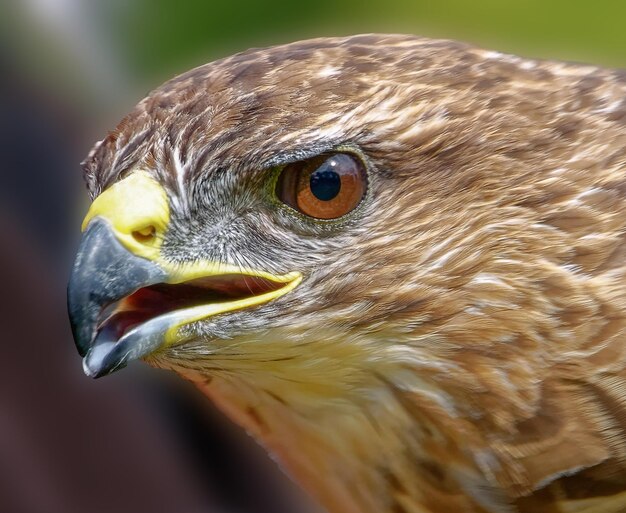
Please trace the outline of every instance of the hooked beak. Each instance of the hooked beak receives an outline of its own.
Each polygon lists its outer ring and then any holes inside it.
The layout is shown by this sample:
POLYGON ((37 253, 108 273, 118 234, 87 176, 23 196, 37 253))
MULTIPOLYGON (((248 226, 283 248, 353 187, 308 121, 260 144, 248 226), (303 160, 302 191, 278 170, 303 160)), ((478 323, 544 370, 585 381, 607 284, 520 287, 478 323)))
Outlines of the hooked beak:
POLYGON ((266 303, 294 289, 301 282, 301 274, 296 272, 280 275, 209 261, 195 261, 177 265, 162 258, 160 248, 169 220, 169 208, 163 187, 146 173, 139 170, 102 193, 93 203, 83 224, 84 232, 68 285, 68 308, 73 334, 86 374, 93 377, 103 376, 162 348, 185 342, 181 327, 209 317, 266 303))

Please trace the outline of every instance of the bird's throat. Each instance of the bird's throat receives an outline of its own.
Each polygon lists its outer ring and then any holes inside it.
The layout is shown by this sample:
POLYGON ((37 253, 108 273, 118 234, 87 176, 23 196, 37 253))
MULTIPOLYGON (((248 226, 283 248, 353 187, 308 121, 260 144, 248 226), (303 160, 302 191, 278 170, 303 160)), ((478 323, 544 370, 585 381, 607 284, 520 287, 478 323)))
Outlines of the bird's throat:
POLYGON ((463 462, 463 457, 436 425, 430 423, 429 409, 438 407, 426 403, 423 412, 414 407, 414 398, 400 397, 397 390, 386 388, 372 389, 372 396, 366 400, 314 398, 317 392, 311 386, 308 399, 293 385, 287 386, 271 379, 253 383, 236 376, 208 376, 200 372, 177 368, 177 372, 191 381, 230 418, 251 434, 312 497, 328 511, 334 513, 377 513, 401 510, 402 503, 424 505, 424 512, 450 498, 450 494, 457 496, 459 511, 467 505, 467 500, 460 487, 484 486, 478 482, 482 477, 468 473, 464 484, 458 483, 454 465, 463 462), (430 461, 432 451, 452 462, 449 469, 440 468, 430 461))

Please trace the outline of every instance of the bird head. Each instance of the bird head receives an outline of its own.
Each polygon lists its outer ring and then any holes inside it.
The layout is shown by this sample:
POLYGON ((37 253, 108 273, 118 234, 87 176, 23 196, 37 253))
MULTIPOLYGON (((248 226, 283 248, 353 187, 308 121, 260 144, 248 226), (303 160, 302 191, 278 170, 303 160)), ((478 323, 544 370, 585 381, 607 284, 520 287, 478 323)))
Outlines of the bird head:
MULTIPOLYGON (((269 358, 284 359, 286 368, 294 368, 293 358, 302 358, 314 373, 315 360, 325 367, 336 351, 364 352, 360 358, 380 358, 387 348, 379 346, 383 338, 399 342, 443 314, 461 270, 455 266, 461 245, 449 239, 456 232, 460 237, 479 214, 479 206, 462 200, 467 190, 458 184, 459 169, 469 161, 448 167, 453 146, 472 129, 450 131, 450 109, 455 108, 454 90, 443 91, 423 62, 446 46, 449 58, 459 59, 463 52, 448 43, 419 41, 398 37, 361 37, 345 42, 329 40, 249 52, 202 67, 178 77, 153 92, 94 149, 84 164, 93 203, 83 223, 84 237, 70 287, 70 302, 77 341, 88 374, 97 376, 111 372, 131 360, 149 355, 197 362, 199 357, 219 360, 220 355, 252 363, 269 358), (406 67, 406 59, 422 62, 420 68, 406 67)), ((387 349, 402 351, 396 342, 387 349)))
MULTIPOLYGON (((506 451, 493 451, 486 440, 509 433, 540 410, 547 372, 577 327, 596 322, 597 303, 586 298, 576 270, 591 272, 605 264, 612 238, 579 242, 588 234, 618 233, 623 219, 603 214, 608 199, 593 188, 600 178, 580 171, 585 161, 576 155, 585 146, 589 155, 607 152, 601 134, 611 130, 609 119, 591 119, 583 104, 601 89, 590 77, 606 73, 590 67, 566 67, 515 58, 454 43, 403 36, 358 36, 350 38, 322 39, 239 54, 183 73, 151 93, 94 149, 83 164, 93 202, 83 225, 84 234, 69 285, 69 307, 75 337, 87 375, 103 376, 139 358, 186 375, 283 458, 287 466, 338 511, 390 511, 390 488, 397 498, 414 492, 404 479, 420 482, 421 503, 436 509, 447 497, 461 512, 465 494, 479 510, 499 511, 503 500, 490 491, 496 481, 512 495, 526 492, 545 476, 520 464, 511 470, 505 465, 506 451)), ((606 167, 605 185, 617 180, 616 165, 606 167)))

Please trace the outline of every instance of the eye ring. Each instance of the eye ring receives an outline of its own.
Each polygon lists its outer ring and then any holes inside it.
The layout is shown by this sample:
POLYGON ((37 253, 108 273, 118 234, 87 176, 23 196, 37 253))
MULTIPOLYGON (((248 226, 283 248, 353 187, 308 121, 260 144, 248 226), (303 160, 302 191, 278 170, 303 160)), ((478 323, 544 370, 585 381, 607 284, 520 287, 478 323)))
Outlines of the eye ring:
POLYGON ((318 155, 312 158, 287 164, 281 171, 277 181, 275 191, 278 199, 304 215, 317 219, 330 220, 340 218, 355 209, 361 202, 365 196, 367 189, 367 176, 365 166, 361 159, 351 153, 341 152, 336 152, 318 155))

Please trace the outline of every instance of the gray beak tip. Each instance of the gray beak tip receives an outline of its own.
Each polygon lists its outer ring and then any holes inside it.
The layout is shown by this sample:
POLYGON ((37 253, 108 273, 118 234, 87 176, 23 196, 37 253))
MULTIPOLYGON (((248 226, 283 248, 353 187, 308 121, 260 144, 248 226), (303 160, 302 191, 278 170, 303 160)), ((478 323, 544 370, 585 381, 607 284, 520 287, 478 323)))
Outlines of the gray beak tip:
POLYGON ((86 375, 95 378, 103 376, 125 366, 130 359, 139 357, 151 348, 158 347, 163 330, 158 333, 149 333, 150 345, 142 344, 142 337, 124 337, 118 340, 118 335, 98 328, 98 323, 101 315, 105 308, 142 287, 165 281, 166 274, 157 264, 134 255, 124 248, 116 238, 108 223, 96 217, 85 230, 68 284, 68 309, 72 330, 77 348, 83 359, 83 369, 86 375))
POLYGON ((88 377, 97 378, 104 376, 123 366, 111 360, 111 355, 115 347, 115 343, 102 343, 93 346, 83 358, 83 371, 88 377))
POLYGON ((86 358, 84 358, 82 363, 83 367, 83 371, 85 375, 92 378, 96 378, 100 377, 100 375, 97 371, 96 369, 92 369, 89 365, 86 358))

